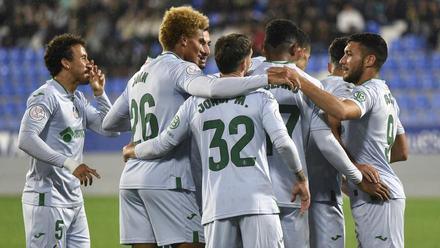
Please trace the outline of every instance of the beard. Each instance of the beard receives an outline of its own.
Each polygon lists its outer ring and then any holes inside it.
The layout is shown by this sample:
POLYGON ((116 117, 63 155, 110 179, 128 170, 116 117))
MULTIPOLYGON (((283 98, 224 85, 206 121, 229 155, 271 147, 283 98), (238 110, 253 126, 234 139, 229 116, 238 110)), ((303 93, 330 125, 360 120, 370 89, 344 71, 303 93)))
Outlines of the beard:
POLYGON ((350 71, 345 71, 343 75, 343 80, 350 83, 357 84, 360 80, 361 77, 363 73, 363 63, 354 68, 350 71))

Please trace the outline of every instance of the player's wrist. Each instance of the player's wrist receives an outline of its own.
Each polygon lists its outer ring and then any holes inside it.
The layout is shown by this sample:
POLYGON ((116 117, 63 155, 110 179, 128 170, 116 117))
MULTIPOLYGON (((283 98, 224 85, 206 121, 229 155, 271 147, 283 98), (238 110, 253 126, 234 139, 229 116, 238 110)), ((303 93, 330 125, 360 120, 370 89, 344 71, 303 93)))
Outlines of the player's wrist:
POLYGON ((102 96, 104 94, 104 90, 103 89, 97 90, 94 89, 93 92, 94 96, 97 97, 102 96))
POLYGON ((81 163, 70 158, 68 158, 64 161, 63 166, 63 167, 68 169, 72 174, 74 171, 81 163))
POLYGON ((304 170, 301 170, 295 173, 295 174, 297 181, 301 182, 305 182, 307 179, 303 171, 304 170))

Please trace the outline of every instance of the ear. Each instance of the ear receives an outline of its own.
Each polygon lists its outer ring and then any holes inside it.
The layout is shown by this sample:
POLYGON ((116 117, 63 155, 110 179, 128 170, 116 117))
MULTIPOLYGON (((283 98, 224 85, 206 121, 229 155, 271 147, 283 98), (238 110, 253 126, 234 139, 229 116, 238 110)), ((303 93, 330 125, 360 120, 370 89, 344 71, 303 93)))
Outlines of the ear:
POLYGON ((64 58, 61 59, 61 64, 64 69, 69 70, 70 68, 70 61, 68 59, 64 58))
POLYGON ((183 34, 180 38, 180 42, 183 47, 186 47, 187 46, 188 38, 184 35, 183 34))
POLYGON ((374 55, 367 55, 364 59, 364 65, 367 67, 374 67, 375 65, 376 60, 376 56, 374 55))

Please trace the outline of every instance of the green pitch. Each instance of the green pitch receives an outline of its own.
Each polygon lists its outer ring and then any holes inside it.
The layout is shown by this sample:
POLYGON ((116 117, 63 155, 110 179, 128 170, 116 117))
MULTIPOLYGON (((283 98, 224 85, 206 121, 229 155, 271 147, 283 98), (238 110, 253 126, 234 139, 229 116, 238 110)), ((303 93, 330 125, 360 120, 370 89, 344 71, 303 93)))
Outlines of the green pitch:
MULTIPOLYGON (((440 198, 428 199, 409 198, 407 202, 405 216, 405 243, 406 247, 413 247, 434 248, 439 247, 440 214, 439 215, 440 198)), ((92 242, 92 248, 129 247, 119 245, 118 208, 118 199, 115 197, 86 197, 85 202, 92 242)), ((2 247, 25 247, 21 202, 19 197, 5 197, 0 197, 0 228, 2 236, 2 247)), ((346 214, 347 240, 347 248, 356 247, 354 231, 354 225, 350 216, 347 201, 344 208, 346 214)))

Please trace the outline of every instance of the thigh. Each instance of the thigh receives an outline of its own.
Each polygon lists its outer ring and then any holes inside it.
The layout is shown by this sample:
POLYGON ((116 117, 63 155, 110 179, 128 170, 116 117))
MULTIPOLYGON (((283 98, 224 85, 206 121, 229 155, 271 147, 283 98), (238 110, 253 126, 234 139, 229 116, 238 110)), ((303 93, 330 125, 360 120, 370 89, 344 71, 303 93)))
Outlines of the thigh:
POLYGON ((120 244, 141 244, 148 243, 152 244, 156 243, 156 241, 151 223, 144 201, 141 197, 136 189, 121 189, 119 201, 120 205, 119 209, 120 227, 120 244))
POLYGON ((68 229, 67 228, 67 233, 66 237, 67 247, 72 248, 90 248, 90 236, 88 226, 87 219, 85 211, 84 206, 74 208, 75 215, 68 229))
POLYGON ((299 248, 303 248, 309 247, 309 234, 308 213, 300 214, 300 208, 280 207, 280 212, 279 216, 283 233, 284 244, 286 248, 290 248, 292 247, 299 248))
POLYGON ((404 208, 405 207, 403 199, 396 199, 394 200, 390 200, 386 202, 368 203, 358 206, 352 209, 352 213, 355 221, 358 240, 359 244, 364 248, 379 248, 384 247, 399 248, 403 247, 403 230, 404 208))
POLYGON ((309 211, 310 244, 311 248, 329 247, 330 248, 345 248, 345 233, 344 218, 342 209, 341 205, 334 203, 312 202, 309 211))
POLYGON ((239 225, 237 219, 233 218, 227 218, 229 219, 217 220, 204 225, 204 229, 206 244, 205 248, 213 248, 224 247, 237 248, 242 247, 242 243, 240 237, 239 225))
POLYGON ((157 244, 161 246, 166 245, 182 243, 203 243, 205 242, 199 209, 195 197, 194 192, 183 190, 138 190, 147 208, 148 215, 151 221, 152 226, 157 244))
POLYGON ((44 247, 55 247, 66 248, 66 232, 74 216, 74 212, 72 209, 64 208, 60 208, 23 204, 23 215, 25 222, 26 247, 30 248, 37 247, 37 248, 44 247))
POLYGON ((247 215, 241 217, 239 222, 243 245, 244 248, 265 248, 269 247, 274 248, 284 248, 283 234, 278 214, 267 214, 263 215, 247 215))

